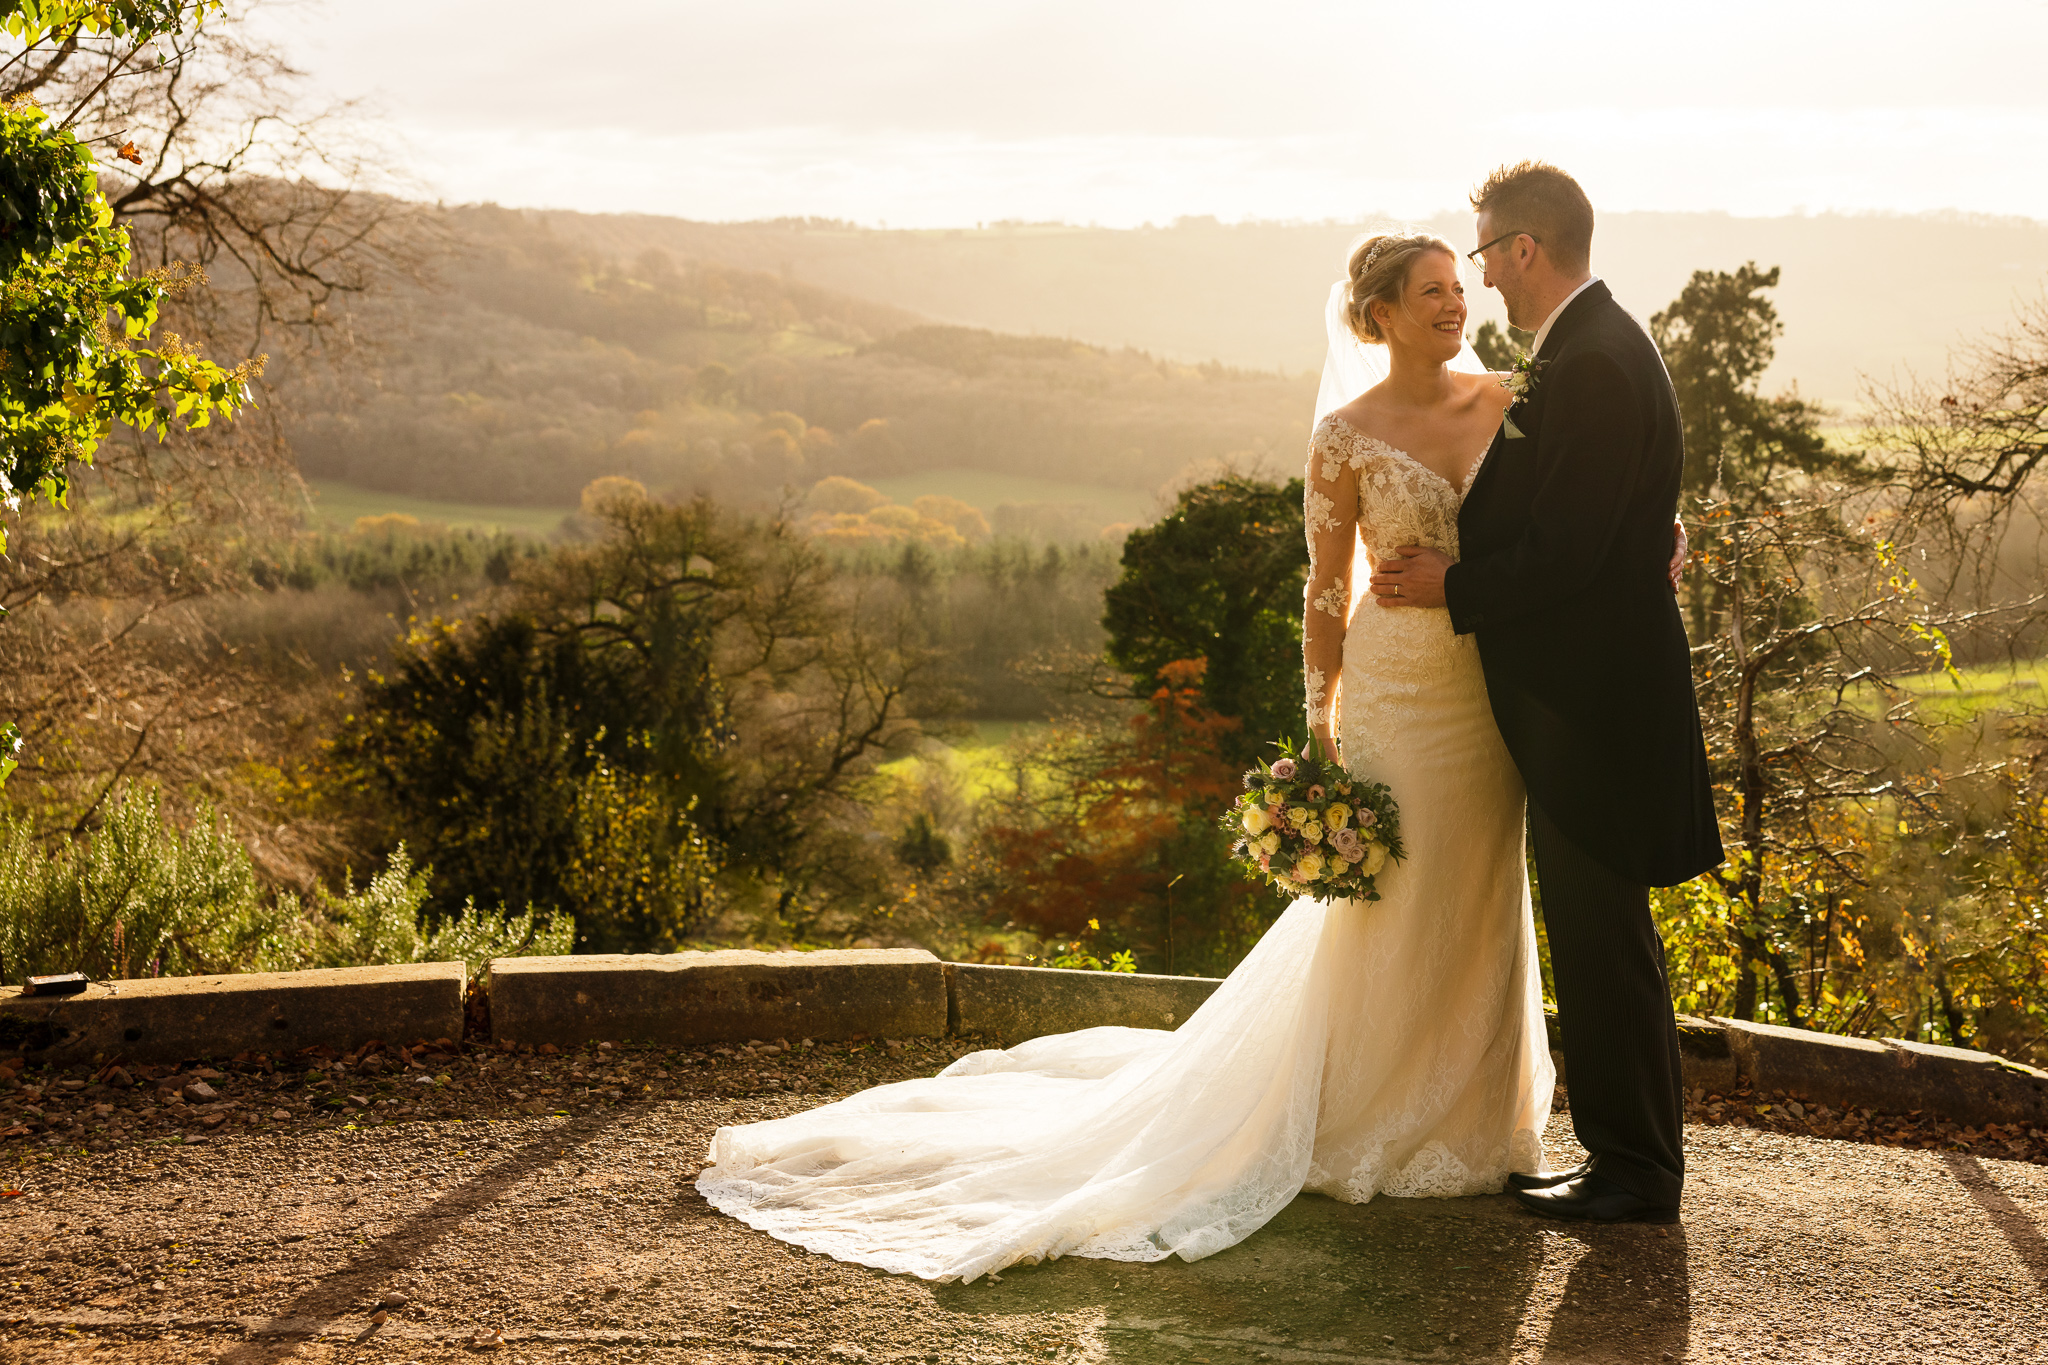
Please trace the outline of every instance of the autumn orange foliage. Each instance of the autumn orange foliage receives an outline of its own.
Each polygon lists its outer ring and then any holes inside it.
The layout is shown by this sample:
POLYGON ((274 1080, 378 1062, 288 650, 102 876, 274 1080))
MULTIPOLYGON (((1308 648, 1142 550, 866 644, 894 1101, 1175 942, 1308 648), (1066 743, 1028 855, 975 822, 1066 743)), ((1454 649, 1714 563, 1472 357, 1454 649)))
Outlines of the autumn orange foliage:
POLYGON ((1239 720, 1204 709, 1199 696, 1206 661, 1197 658, 1167 664, 1146 704, 1120 728, 1076 738, 1052 758, 1053 781, 1029 800, 1013 803, 1009 818, 989 832, 1005 878, 1005 909, 1013 923, 1049 938, 1086 941, 1102 952, 1125 947, 1137 951, 1146 970, 1223 971, 1252 944, 1279 907, 1272 895, 1240 878, 1225 860, 1227 842, 1215 821, 1237 790, 1238 775, 1221 755, 1224 737, 1240 728, 1239 720))

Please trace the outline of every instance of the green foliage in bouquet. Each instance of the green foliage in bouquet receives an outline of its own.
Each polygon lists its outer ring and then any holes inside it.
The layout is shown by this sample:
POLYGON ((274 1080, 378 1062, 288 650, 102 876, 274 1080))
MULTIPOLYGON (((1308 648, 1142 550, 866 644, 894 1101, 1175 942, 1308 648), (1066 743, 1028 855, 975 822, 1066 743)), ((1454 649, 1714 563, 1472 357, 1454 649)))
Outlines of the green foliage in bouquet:
POLYGON ((1311 894, 1322 900, 1341 898, 1370 901, 1379 899, 1375 880, 1389 859, 1403 859, 1398 807, 1388 786, 1353 778, 1312 739, 1297 752, 1285 738, 1275 742, 1279 755, 1244 774, 1246 791, 1220 821, 1233 840, 1231 856, 1250 878, 1267 880, 1288 895, 1311 894))

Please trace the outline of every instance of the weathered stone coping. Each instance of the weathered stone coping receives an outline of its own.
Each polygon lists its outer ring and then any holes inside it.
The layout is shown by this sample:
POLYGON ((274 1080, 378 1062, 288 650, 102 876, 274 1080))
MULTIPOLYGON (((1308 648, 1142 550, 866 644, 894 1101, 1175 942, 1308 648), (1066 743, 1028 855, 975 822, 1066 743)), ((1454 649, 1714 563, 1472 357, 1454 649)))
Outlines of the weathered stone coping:
POLYGON ((861 1037, 943 1036, 948 1027, 948 987, 942 963, 927 951, 911 949, 774 952, 739 950, 651 955, 595 955, 501 958, 490 962, 487 981, 493 1038, 524 1044, 574 1046, 591 1041, 644 1041, 681 1044, 784 1037, 829 1041, 861 1037))
POLYGON ((992 1035, 1012 1044, 1040 1036, 1102 1025, 1173 1029, 1190 1017, 1221 983, 1219 979, 946 962, 944 966, 949 996, 949 1033, 992 1035))
POLYGON ((54 997, 0 996, 0 1050, 17 1050, 60 1065, 116 1056, 146 1062, 229 1056, 246 1051, 281 1053, 318 1045, 347 1051, 373 1039, 397 1041, 462 1037, 466 968, 458 962, 96 982, 78 995, 54 997))
MULTIPOLYGON (((499 1041, 567 1047, 603 1040, 688 1044, 775 1038, 849 1039, 977 1035, 1002 1044, 1102 1024, 1173 1029, 1186 1020, 1220 983, 1214 979, 944 963, 921 949, 796 952, 735 951, 496 959, 486 975, 492 1033, 499 1041)), ((145 1062, 317 1046, 351 1049, 368 1041, 461 1036, 465 979, 462 963, 97 983, 72 997, 0 997, 0 1049, 60 1064, 117 1056, 145 1062)), ((1686 1085, 1724 1094, 1742 1083, 1834 1106, 1918 1110, 1963 1124, 2014 1123, 2048 1127, 2048 1072, 1981 1052, 1894 1039, 1859 1039, 1763 1024, 1679 1016, 1686 1085)))
POLYGON ((1926 1112, 1966 1125, 2021 1122, 2034 1126, 2048 1125, 2048 1073, 1989 1053, 1899 1039, 1861 1039, 1719 1018, 1740 1075, 1756 1089, 1800 1092, 1828 1104, 1926 1112))

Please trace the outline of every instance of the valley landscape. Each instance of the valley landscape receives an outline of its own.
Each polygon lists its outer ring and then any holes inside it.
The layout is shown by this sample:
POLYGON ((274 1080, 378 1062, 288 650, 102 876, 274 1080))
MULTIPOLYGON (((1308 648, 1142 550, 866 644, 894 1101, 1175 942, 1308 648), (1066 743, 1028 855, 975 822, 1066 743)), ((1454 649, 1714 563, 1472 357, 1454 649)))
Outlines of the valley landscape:
MULTIPOLYGON (((475 207, 448 212, 448 227, 466 247, 423 287, 366 304, 377 340, 351 359, 350 378, 309 378, 289 417, 307 475, 365 489, 463 502, 488 485, 500 500, 569 510, 587 479, 618 473, 660 486, 768 490, 829 477, 938 479, 927 488, 981 507, 1085 504, 1076 526, 1143 522, 1159 508, 1158 493, 1186 472, 1227 463, 1277 472, 1297 464, 1324 350, 1322 305, 1347 249, 1371 224, 1182 223, 1129 231, 1042 223, 898 232, 816 220, 723 224, 649 217, 475 207), (796 462, 757 423, 792 409, 815 434, 796 462), (681 409, 711 393, 733 418, 685 418, 681 409), (1066 488, 974 483, 974 473, 1068 483, 1066 488), (420 439, 461 458, 420 459, 420 439)), ((1789 218, 1625 213, 1602 217, 1598 267, 1639 318, 1666 306, 1695 269, 1730 270, 1749 260, 1784 270, 1774 297, 1786 331, 1762 383, 1824 404, 1845 424, 1863 409, 1868 382, 1944 373, 1953 350, 2003 323, 2037 291, 2048 226, 2026 220, 1835 215, 1789 218)), ((1501 320, 1497 298, 1472 279, 1473 325, 1501 320)), ((1470 220, 1450 214, 1422 225, 1461 243, 1470 220)))

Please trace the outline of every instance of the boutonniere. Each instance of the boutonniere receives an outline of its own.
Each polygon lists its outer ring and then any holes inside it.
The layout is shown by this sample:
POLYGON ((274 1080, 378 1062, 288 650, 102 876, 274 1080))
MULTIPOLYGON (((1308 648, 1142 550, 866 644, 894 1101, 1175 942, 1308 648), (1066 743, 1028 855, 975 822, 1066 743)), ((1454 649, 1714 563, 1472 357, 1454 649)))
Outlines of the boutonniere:
POLYGON ((1540 377, 1540 371, 1547 362, 1527 353, 1516 358, 1509 370, 1499 381, 1500 385, 1510 393, 1511 400, 1503 415, 1503 424, 1506 434, 1511 438, 1521 438, 1525 435, 1512 420, 1512 412, 1524 402, 1533 391, 1540 377))

